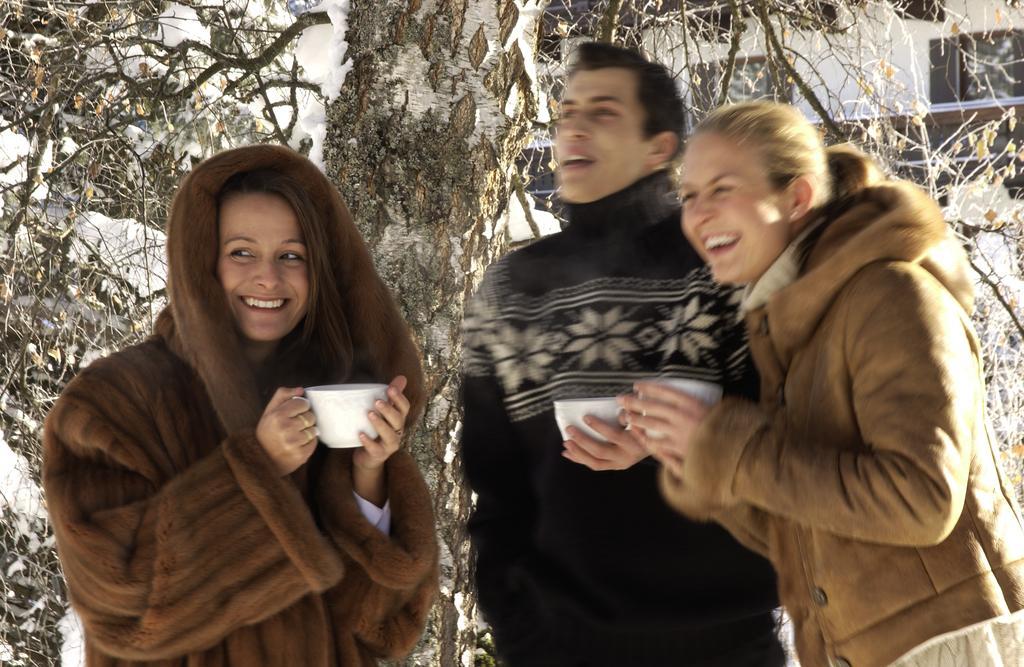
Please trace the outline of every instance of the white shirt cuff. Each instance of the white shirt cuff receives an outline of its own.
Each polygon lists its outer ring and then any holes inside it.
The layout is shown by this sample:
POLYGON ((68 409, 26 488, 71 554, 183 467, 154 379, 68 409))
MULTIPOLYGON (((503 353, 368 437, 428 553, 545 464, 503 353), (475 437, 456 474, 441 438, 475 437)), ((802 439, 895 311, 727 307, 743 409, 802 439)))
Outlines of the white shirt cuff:
POLYGON ((390 525, 391 519, 390 502, 386 501, 384 507, 380 508, 369 501, 363 498, 353 491, 353 495, 360 510, 369 523, 386 535, 390 534, 390 525))

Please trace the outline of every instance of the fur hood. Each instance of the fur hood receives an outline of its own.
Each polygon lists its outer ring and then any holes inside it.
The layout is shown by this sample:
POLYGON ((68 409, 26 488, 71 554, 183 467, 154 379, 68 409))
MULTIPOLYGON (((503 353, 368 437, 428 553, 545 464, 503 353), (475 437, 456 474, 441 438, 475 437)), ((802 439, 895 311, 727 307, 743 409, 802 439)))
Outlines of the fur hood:
POLYGON ((845 212, 827 226, 810 253, 805 269, 797 280, 772 296, 767 304, 776 334, 773 338, 786 348, 779 351, 784 360, 790 358, 793 351, 805 344, 840 291, 857 273, 870 264, 887 261, 903 261, 919 265, 935 277, 950 293, 970 316, 973 311, 974 292, 964 251, 945 223, 940 210, 930 197, 912 184, 890 181, 865 189, 845 212))
MULTIPOLYGON (((331 275, 317 277, 322 281, 335 281, 342 301, 327 306, 342 309, 352 343, 356 368, 345 377, 331 378, 336 382, 345 381, 358 371, 374 381, 387 382, 399 372, 409 378, 406 393, 412 404, 409 423, 415 423, 424 402, 423 379, 417 348, 392 296, 375 271, 368 249, 338 192, 316 166, 289 148, 270 145, 256 145, 221 152, 198 165, 184 178, 172 203, 167 228, 169 305, 157 322, 157 334, 167 340, 172 349, 195 369, 206 386, 217 413, 228 433, 255 426, 266 403, 258 388, 258 379, 242 354, 236 327, 216 274, 219 241, 217 196, 227 180, 238 173, 259 169, 272 169, 286 174, 305 185, 317 210, 319 220, 327 224, 328 248, 310 248, 310 252, 328 252, 331 275)), ((310 378, 288 376, 287 372, 262 380, 284 384, 284 380, 309 384, 310 378)), ((316 369, 318 359, 302 360, 316 369)))

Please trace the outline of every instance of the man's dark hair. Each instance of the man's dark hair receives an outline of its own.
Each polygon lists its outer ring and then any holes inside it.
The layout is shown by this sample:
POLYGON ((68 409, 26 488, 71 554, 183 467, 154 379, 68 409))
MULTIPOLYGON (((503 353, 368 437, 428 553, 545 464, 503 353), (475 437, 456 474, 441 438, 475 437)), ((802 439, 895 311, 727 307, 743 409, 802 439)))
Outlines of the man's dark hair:
POLYGON ((588 71, 609 68, 622 68, 634 72, 638 83, 637 92, 639 101, 645 112, 644 132, 647 137, 666 131, 674 132, 678 138, 676 154, 681 150, 684 125, 684 115, 683 102, 672 76, 664 65, 648 60, 637 51, 601 42, 585 42, 577 47, 568 74, 568 79, 580 71, 588 71))

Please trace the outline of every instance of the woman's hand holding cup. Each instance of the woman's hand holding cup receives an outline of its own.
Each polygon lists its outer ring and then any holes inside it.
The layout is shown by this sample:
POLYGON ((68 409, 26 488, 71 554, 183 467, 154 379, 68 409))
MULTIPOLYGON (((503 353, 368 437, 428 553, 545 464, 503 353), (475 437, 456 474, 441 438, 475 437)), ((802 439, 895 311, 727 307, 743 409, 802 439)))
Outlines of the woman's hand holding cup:
POLYGON ((271 459, 282 476, 290 474, 306 462, 316 448, 318 432, 316 426, 316 419, 307 400, 302 397, 303 388, 282 388, 277 389, 264 411, 256 428, 256 439, 271 459))
POLYGON ((369 417, 378 434, 377 439, 372 439, 364 433, 360 433, 359 438, 363 446, 352 454, 354 467, 366 469, 380 468, 392 454, 399 449, 404 432, 404 425, 410 409, 410 403, 403 393, 408 380, 400 374, 394 378, 387 389, 388 401, 377 400, 374 404, 374 410, 369 413, 369 417))
POLYGON ((617 397, 624 410, 622 421, 631 431, 635 431, 639 441, 651 455, 677 476, 681 475, 682 467, 689 452, 693 435, 709 412, 712 406, 698 398, 658 382, 641 382, 634 385, 635 393, 617 397))
POLYGON ((363 446, 353 453, 353 488, 358 495, 379 507, 383 507, 387 499, 387 495, 383 467, 388 458, 399 449, 404 432, 405 421, 410 409, 410 403, 403 393, 407 383, 405 376, 399 375, 393 379, 387 389, 388 401, 376 400, 375 409, 369 413, 369 417, 378 433, 377 439, 372 439, 364 433, 360 433, 359 438, 363 446))

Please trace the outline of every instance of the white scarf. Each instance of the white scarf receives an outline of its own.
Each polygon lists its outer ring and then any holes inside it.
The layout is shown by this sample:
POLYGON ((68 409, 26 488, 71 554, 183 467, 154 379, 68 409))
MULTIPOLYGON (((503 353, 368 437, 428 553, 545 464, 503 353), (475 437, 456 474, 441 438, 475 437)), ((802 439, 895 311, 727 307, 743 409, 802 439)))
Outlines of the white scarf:
POLYGON ((801 268, 800 246, 805 239, 818 227, 824 222, 824 216, 819 216, 806 227, 786 248, 766 271, 755 281, 747 286, 743 295, 739 313, 740 321, 749 312, 765 305, 772 296, 794 282, 799 275, 801 268))

